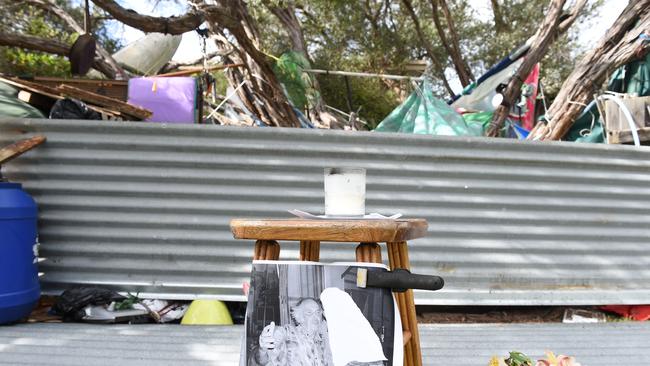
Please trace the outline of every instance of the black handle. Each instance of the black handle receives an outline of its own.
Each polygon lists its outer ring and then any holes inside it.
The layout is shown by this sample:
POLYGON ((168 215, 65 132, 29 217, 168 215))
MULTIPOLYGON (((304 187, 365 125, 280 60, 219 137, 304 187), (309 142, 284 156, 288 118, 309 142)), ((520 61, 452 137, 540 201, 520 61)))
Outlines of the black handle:
POLYGON ((409 289, 417 289, 433 291, 441 289, 444 285, 444 281, 442 277, 431 275, 425 275, 413 274, 406 269, 399 268, 392 271, 368 271, 367 278, 367 287, 375 287, 390 288, 394 291, 399 292, 403 292, 409 289))

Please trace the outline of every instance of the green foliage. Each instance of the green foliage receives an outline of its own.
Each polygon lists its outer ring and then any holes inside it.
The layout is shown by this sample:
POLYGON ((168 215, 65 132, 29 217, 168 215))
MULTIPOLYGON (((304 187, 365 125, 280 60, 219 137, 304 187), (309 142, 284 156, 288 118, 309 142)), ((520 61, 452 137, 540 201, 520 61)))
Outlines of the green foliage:
MULTIPOLYGON (((65 57, 38 52, 22 50, 18 48, 0 47, 0 67, 4 73, 19 75, 28 75, 69 76, 69 63, 65 57)), ((2 22, 1 28, 8 29, 15 32, 19 32, 23 34, 58 40, 71 43, 73 40, 70 34, 52 25, 45 15, 43 11, 31 6, 24 6, 20 7, 16 7, 14 15, 18 22, 10 23, 6 17, 2 22)))
MULTIPOLYGON (((315 68, 383 73, 407 74, 406 65, 415 60, 426 60, 425 50, 416 33, 413 22, 403 8, 400 1, 267 0, 277 4, 290 4, 294 6, 303 31, 310 57, 315 68)), ((544 18, 548 0, 497 0, 502 18, 508 29, 497 32, 494 13, 478 14, 468 0, 447 0, 459 37, 461 51, 476 78, 531 37, 544 18)), ((598 0, 587 5, 568 33, 558 39, 541 63, 541 77, 547 97, 555 95, 577 59, 585 50, 579 48, 576 43, 578 23, 593 19, 603 0, 598 0)), ((376 79, 350 78, 354 110, 361 106, 360 117, 376 125, 409 93, 397 93, 398 88, 408 88, 409 84, 376 79)), ((278 55, 290 50, 290 42, 281 24, 266 8, 263 0, 252 0, 249 6, 262 31, 262 45, 267 52, 278 55)), ((433 22, 430 0, 411 0, 426 38, 431 44, 437 61, 446 66, 447 75, 454 74, 450 59, 443 48, 433 22)), ((319 75, 318 80, 325 103, 348 112, 345 84, 341 76, 319 75)), ((435 80, 434 91, 439 98, 448 98, 440 80, 435 80)), ((445 19, 441 16, 442 26, 446 27, 445 19)), ((489 6, 485 11, 493 12, 489 6)))
MULTIPOLYGON (((381 80, 366 78, 349 78, 352 98, 352 106, 354 113, 358 110, 361 117, 369 123, 369 128, 372 129, 400 103, 396 93, 391 90, 387 90, 381 80)), ((327 104, 345 112, 349 112, 345 82, 342 76, 322 76, 318 78, 321 92, 325 97, 327 104)))
POLYGON ((65 57, 32 51, 28 52, 23 50, 6 48, 8 49, 0 49, 0 68, 3 72, 14 75, 23 76, 32 76, 30 75, 65 77, 70 76, 70 68, 68 60, 65 57))
MULTIPOLYGON (((0 18, 0 30, 34 36, 46 39, 54 39, 71 45, 79 35, 70 30, 67 24, 56 15, 33 6, 18 2, 0 0, 0 11, 12 16, 0 18)), ((70 65, 66 57, 11 47, 0 47, 0 71, 7 74, 70 77, 70 65)), ((112 36, 103 20, 95 20, 93 27, 93 34, 108 52, 113 52, 121 47, 120 41, 112 36)), ((71 0, 58 0, 57 3, 62 7, 81 25, 83 24, 83 8, 77 5, 71 0)), ((93 17, 97 18, 104 15, 94 7, 93 17)))
POLYGON ((513 351, 509 353, 509 358, 505 360, 505 363, 509 366, 532 366, 533 362, 531 358, 521 352, 513 351))
POLYGON ((138 294, 134 295, 130 293, 128 293, 126 299, 122 301, 118 302, 115 303, 115 310, 119 311, 122 310, 128 310, 133 309, 133 305, 140 302, 142 300, 136 295, 138 294))
POLYGON ((213 72, 210 74, 214 77, 215 81, 215 90, 218 94, 225 95, 226 95, 227 89, 229 85, 228 80, 223 72, 213 72))

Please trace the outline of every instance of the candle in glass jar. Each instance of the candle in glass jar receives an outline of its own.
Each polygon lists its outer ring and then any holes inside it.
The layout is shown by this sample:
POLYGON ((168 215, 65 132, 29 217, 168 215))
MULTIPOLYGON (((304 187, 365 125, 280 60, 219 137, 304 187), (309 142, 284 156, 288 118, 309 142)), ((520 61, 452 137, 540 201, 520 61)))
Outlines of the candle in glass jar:
POLYGON ((325 208, 325 214, 331 216, 363 216, 365 213, 365 169, 359 168, 326 168, 324 172, 325 208))

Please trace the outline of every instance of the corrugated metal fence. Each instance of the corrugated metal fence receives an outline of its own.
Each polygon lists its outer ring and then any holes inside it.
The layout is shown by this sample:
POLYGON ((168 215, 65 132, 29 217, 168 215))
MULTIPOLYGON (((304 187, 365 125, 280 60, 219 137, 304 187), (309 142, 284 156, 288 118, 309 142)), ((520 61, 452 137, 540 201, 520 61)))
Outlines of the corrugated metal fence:
MULTIPOLYGON (((126 325, 122 324, 108 326, 73 323, 56 324, 48 323, 34 323, 0 327, 0 365, 63 366, 115 366, 138 366, 154 364, 158 366, 239 366, 240 337, 244 334, 244 326, 185 326, 153 324, 126 325)), ((534 324, 420 324, 419 329, 423 360, 423 365, 446 365, 452 363, 458 365, 485 365, 493 355, 506 356, 513 350, 518 350, 536 359, 542 358, 547 350, 574 356, 582 365, 597 366, 628 365, 650 365, 650 354, 645 350, 650 340, 650 324, 646 322, 616 322, 603 324, 566 324, 556 323, 534 324)))
MULTIPOLYGON (((454 138, 355 132, 266 128, 237 128, 193 125, 187 126, 123 122, 0 119, 0 144, 36 133, 45 134, 49 142, 2 168, 9 179, 22 183, 40 204, 40 235, 44 289, 51 293, 77 284, 99 284, 165 298, 192 298, 200 296, 242 300, 241 284, 247 280, 253 243, 233 240, 227 224, 232 217, 287 217, 286 209, 298 208, 318 213, 322 208, 322 168, 332 166, 362 166, 368 168, 367 205, 369 211, 426 218, 429 223, 429 237, 411 242, 411 260, 416 272, 444 275, 447 285, 442 292, 415 294, 419 304, 563 304, 650 303, 650 149, 568 143, 535 143, 496 139, 454 138)), ((353 249, 347 244, 323 245, 322 261, 353 260, 353 249)), ((296 244, 283 245, 282 259, 297 258, 296 244)))

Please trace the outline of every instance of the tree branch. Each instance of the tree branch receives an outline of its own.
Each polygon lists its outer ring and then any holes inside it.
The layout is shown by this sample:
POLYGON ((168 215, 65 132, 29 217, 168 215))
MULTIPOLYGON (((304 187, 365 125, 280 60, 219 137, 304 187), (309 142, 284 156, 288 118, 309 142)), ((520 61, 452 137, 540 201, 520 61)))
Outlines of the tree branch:
MULTIPOLYGON (((0 46, 18 47, 21 48, 49 53, 67 57, 70 49, 71 45, 54 39, 46 39, 38 37, 23 35, 16 33, 4 32, 0 31, 0 46)), ((112 68, 102 59, 96 57, 92 66, 108 77, 110 77, 112 68)))
POLYGON ((443 46, 449 55, 463 87, 469 85, 474 78, 460 51, 458 36, 448 7, 445 0, 430 0, 434 24, 443 46), (442 8, 450 35, 450 39, 447 38, 439 17, 438 4, 442 8))
POLYGON ((441 79, 447 92, 453 97, 454 93, 445 76, 444 71, 445 67, 439 61, 436 57, 430 42, 427 41, 421 28, 419 20, 410 1, 411 0, 402 0, 402 3, 410 16, 414 24, 416 32, 420 41, 422 45, 425 49, 435 68, 438 75, 441 79))
POLYGON ((308 53, 302 27, 298 19, 295 14, 295 9, 293 5, 289 4, 282 4, 282 7, 275 3, 268 0, 264 0, 263 3, 266 8, 283 24, 285 30, 291 41, 292 49, 301 53, 313 64, 313 61, 308 53))
MULTIPOLYGON (((67 11, 61 7, 53 0, 24 0, 28 3, 47 11, 51 11, 68 24, 68 25, 75 33, 83 34, 86 32, 67 11)), ((112 72, 113 76, 110 78, 114 78, 117 76, 124 80, 128 79, 128 76, 122 67, 116 62, 108 51, 101 46, 98 42, 96 45, 96 52, 98 56, 104 59, 112 72)))
POLYGON ((313 14, 304 7, 298 4, 295 9, 299 9, 305 17, 305 21, 310 23, 313 27, 318 29, 319 34, 322 35, 323 39, 327 42, 331 44, 336 43, 329 34, 327 34, 325 26, 323 27, 317 16, 313 14))
POLYGON ((204 15, 200 12, 193 11, 181 16, 163 17, 157 17, 142 15, 130 9, 126 9, 121 6, 114 0, 92 0, 94 4, 101 8, 110 14, 118 21, 147 33, 154 32, 169 34, 181 34, 198 28, 204 22, 204 15))
MULTIPOLYGON (((166 64, 159 73, 168 73, 180 69, 181 67, 196 66, 203 66, 203 55, 195 60, 184 62, 171 61, 166 64)), ((214 51, 206 54, 206 60, 210 60, 218 56, 222 55, 222 51, 214 51)))
POLYGON ((578 0, 574 6, 571 11, 567 16, 563 18, 558 26, 558 29, 555 36, 560 36, 566 32, 574 22, 579 15, 582 9, 586 4, 586 0, 578 0))
POLYGON ((595 48, 590 51, 583 57, 563 84, 558 94, 549 109, 547 117, 551 120, 547 125, 540 122, 529 135, 528 139, 545 140, 558 140, 564 137, 584 108, 581 104, 587 104, 592 97, 602 86, 609 74, 618 67, 639 58, 641 53, 646 51, 638 40, 638 36, 643 32, 650 30, 650 0, 637 0, 629 3, 619 16, 612 26, 602 37, 595 48))
POLYGON ((0 31, 0 45, 4 46, 17 47, 54 54, 63 56, 67 56, 70 46, 66 43, 53 39, 46 39, 38 37, 23 35, 16 33, 4 32, 0 31))
POLYGON ((271 125, 293 127, 299 127, 300 123, 294 111, 288 102, 281 85, 273 72, 269 59, 259 46, 259 33, 256 22, 250 17, 246 2, 238 0, 218 0, 208 4, 202 1, 189 0, 195 10, 184 15, 175 17, 155 17, 142 15, 130 10, 126 10, 113 0, 93 0, 95 4, 123 23, 146 32, 158 32, 170 34, 179 34, 196 29, 205 21, 213 34, 223 33, 224 28, 236 39, 238 47, 239 62, 230 62, 225 58, 224 63, 243 63, 247 67, 240 69, 230 69, 227 76, 233 87, 241 84, 238 94, 247 107, 263 121, 271 125))
POLYGON ((535 65, 545 56, 547 51, 559 34, 560 26, 562 24, 564 30, 568 29, 586 3, 586 0, 578 0, 574 6, 569 17, 561 21, 562 10, 567 0, 551 0, 544 20, 533 37, 530 49, 523 62, 515 74, 511 79, 506 89, 503 93, 503 101, 497 108, 494 113, 486 134, 487 136, 496 137, 504 122, 516 97, 521 91, 521 87, 525 78, 529 75, 535 65))
POLYGON ((509 30, 510 29, 508 24, 504 21, 500 6, 498 2, 498 0, 491 0, 491 5, 492 7, 495 26, 495 29, 497 33, 502 33, 509 30))

